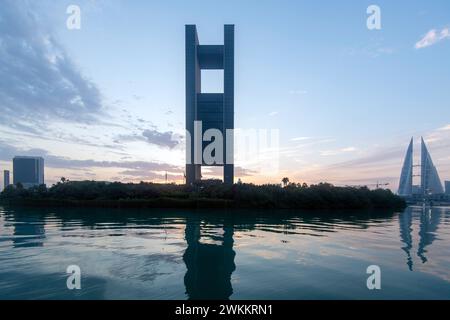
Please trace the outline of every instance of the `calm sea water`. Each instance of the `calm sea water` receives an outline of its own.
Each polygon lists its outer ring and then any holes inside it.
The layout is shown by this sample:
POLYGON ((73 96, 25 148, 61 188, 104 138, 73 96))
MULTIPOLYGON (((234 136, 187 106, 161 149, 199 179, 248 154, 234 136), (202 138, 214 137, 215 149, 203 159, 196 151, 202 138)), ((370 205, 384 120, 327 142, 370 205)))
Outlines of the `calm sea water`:
POLYGON ((305 213, 281 211, 266 212, 230 211, 145 210, 75 209, 44 209, 0 208, 0 299, 434 299, 450 299, 450 208, 409 208, 403 213, 384 212, 370 213, 305 213), (70 265, 78 265, 81 270, 81 290, 68 290, 66 269, 70 265), (381 290, 367 290, 368 265, 378 265, 381 269, 381 290))

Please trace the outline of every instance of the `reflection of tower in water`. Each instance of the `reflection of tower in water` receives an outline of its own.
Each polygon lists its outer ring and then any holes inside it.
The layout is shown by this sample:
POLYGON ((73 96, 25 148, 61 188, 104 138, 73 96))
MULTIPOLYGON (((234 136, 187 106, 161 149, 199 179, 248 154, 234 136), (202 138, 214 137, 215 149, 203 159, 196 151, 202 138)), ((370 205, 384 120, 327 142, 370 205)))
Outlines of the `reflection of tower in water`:
POLYGON ((424 209, 421 215, 420 220, 420 229, 419 233, 420 239, 418 246, 418 250, 417 254, 421 259, 423 263, 427 262, 428 260, 425 255, 427 252, 426 247, 432 244, 436 238, 436 233, 438 229, 440 223, 441 217, 439 210, 424 209))
MULTIPOLYGON (((436 238, 436 234, 441 220, 441 213, 439 209, 432 209, 424 208, 420 214, 419 233, 418 231, 419 238, 417 256, 421 259, 422 263, 426 263, 428 259, 425 254, 427 253, 426 248, 432 244, 436 238)), ((413 262, 411 254, 411 250, 413 247, 412 229, 413 219, 413 208, 407 208, 399 217, 401 241, 406 245, 402 247, 402 250, 406 252, 407 256, 407 263, 408 267, 412 272, 413 268, 413 262)))
POLYGON ((408 208, 399 216, 400 230, 400 235, 402 242, 406 245, 402 247, 402 250, 406 252, 407 258, 407 263, 409 270, 413 271, 413 263, 410 251, 412 248, 412 234, 411 236, 412 228, 412 208, 408 208))
POLYGON ((45 221, 43 216, 33 215, 28 216, 24 215, 16 214, 14 217, 14 235, 13 239, 14 247, 42 247, 45 237, 45 221))
POLYGON ((234 230, 233 225, 224 225, 223 230, 223 235, 219 240, 220 244, 201 243, 201 234, 200 221, 188 219, 186 223, 185 235, 188 246, 184 254, 183 259, 186 265, 187 269, 184 279, 187 294, 189 298, 194 300, 203 299, 220 300, 229 299, 233 292, 231 281, 231 276, 236 267, 234 262, 235 252, 233 249, 233 238, 234 230))

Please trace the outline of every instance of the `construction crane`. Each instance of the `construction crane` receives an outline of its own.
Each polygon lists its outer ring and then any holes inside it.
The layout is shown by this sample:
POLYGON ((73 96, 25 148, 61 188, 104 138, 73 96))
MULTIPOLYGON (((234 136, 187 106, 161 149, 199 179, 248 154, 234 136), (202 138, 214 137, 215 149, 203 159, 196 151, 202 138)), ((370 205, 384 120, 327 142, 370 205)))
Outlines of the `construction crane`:
POLYGON ((377 182, 376 187, 378 189, 381 187, 386 187, 390 185, 390 183, 382 182, 383 183, 377 182))
POLYGON ((376 188, 377 189, 381 189, 379 188, 385 187, 390 185, 390 183, 382 182, 378 182, 377 180, 377 183, 373 184, 356 185, 353 185, 349 187, 354 187, 358 188, 365 187, 375 186, 376 188))
POLYGON ((377 188, 375 189, 380 189, 381 187, 385 187, 390 185, 390 183, 382 182, 378 182, 378 180, 376 184, 368 184, 365 186, 374 186, 377 188))

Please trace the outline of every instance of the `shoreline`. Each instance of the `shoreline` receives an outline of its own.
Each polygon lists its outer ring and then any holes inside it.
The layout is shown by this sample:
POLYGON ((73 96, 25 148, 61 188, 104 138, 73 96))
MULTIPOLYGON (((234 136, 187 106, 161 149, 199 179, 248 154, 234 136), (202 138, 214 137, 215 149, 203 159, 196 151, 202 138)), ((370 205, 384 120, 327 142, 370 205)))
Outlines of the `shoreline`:
POLYGON ((0 205, 31 207, 36 207, 40 208, 45 207, 90 208, 107 208, 130 209, 259 209, 263 210, 265 209, 310 210, 314 211, 323 210, 337 211, 342 210, 372 210, 376 209, 397 210, 403 210, 408 207, 407 205, 401 206, 392 206, 388 205, 384 206, 364 206, 326 205, 294 206, 269 204, 265 205, 253 203, 245 203, 232 200, 203 198, 193 199, 156 198, 154 199, 134 199, 128 200, 124 199, 118 200, 83 200, 69 199, 65 200, 57 199, 18 199, 8 200, 4 199, 0 200, 0 205))
POLYGON ((195 209, 199 208, 220 209, 294 209, 317 210, 405 209, 407 205, 404 199, 395 195, 389 190, 382 189, 370 190, 368 188, 338 187, 325 183, 308 186, 304 184, 291 184, 284 187, 277 185, 264 185, 242 184, 228 185, 209 181, 190 186, 184 185, 141 183, 137 184, 111 183, 92 181, 65 181, 48 188, 44 185, 26 189, 21 186, 10 186, 0 194, 0 204, 18 205, 34 207, 47 207, 51 206, 68 207, 134 208, 174 208, 195 209))

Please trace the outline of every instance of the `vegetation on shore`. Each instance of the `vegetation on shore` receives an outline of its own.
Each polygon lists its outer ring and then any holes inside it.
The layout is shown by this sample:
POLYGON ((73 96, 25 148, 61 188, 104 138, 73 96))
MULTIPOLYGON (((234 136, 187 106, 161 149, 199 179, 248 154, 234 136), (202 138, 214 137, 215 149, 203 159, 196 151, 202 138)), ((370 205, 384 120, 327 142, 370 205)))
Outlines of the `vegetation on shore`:
POLYGON ((393 209, 403 209, 406 205, 405 201, 388 190, 379 189, 370 191, 367 187, 338 187, 325 183, 308 186, 304 184, 289 183, 283 178, 283 185, 258 185, 240 183, 233 185, 227 185, 214 181, 203 181, 192 186, 148 183, 131 184, 88 181, 74 182, 62 178, 61 181, 49 188, 44 185, 28 189, 24 188, 20 185, 7 187, 0 195, 0 202, 12 204, 32 205, 36 206, 43 205, 118 207, 143 208, 151 207, 156 208, 266 208, 299 209, 393 209))

